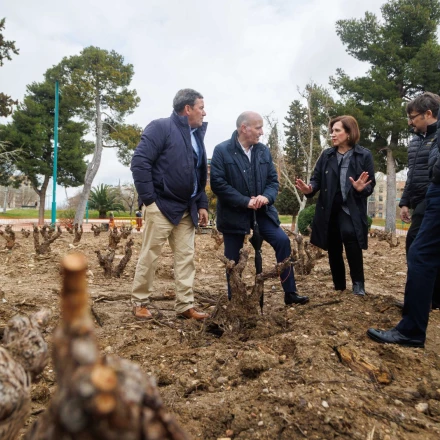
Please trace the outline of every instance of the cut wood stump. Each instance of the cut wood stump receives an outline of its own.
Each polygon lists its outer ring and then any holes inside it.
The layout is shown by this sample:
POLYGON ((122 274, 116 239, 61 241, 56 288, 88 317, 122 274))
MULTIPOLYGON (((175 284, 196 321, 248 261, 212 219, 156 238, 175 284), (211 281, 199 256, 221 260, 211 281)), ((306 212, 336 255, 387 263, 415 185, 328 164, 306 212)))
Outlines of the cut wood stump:
POLYGON ((104 270, 104 277, 107 278, 115 277, 120 278, 127 264, 131 258, 132 254, 132 247, 134 243, 132 237, 126 244, 125 248, 125 252, 124 256, 119 263, 114 269, 113 266, 113 262, 115 255, 115 250, 113 249, 109 250, 106 255, 101 254, 100 250, 95 251, 100 265, 104 270))
POLYGON ((121 236, 123 239, 127 239, 130 235, 132 232, 133 227, 130 225, 131 226, 122 225, 120 230, 121 234, 121 236))
POLYGON ((43 255, 51 252, 50 245, 58 238, 63 234, 59 225, 57 228, 57 233, 49 237, 49 233, 47 230, 47 226, 43 226, 40 232, 37 226, 34 226, 33 236, 34 240, 34 245, 37 255, 43 255), (39 237, 39 231, 45 240, 40 245, 39 237))
POLYGON ((224 241, 223 235, 220 235, 219 231, 215 228, 213 228, 212 231, 211 236, 214 240, 215 241, 215 245, 214 250, 218 250, 223 243, 224 241))
POLYGON ((306 275, 310 274, 318 259, 320 259, 324 255, 321 249, 313 245, 308 241, 305 241, 303 235, 290 230, 290 229, 283 227, 283 229, 288 236, 293 236, 292 245, 292 259, 296 275, 306 275))
POLYGON ((119 232, 117 227, 115 227, 109 231, 109 243, 108 248, 111 250, 116 250, 117 247, 122 237, 122 234, 119 232))
POLYGON ((63 284, 61 296, 61 306, 62 320, 54 335, 53 361, 58 385, 48 408, 39 418, 26 435, 26 440, 57 440, 61 439, 80 440, 187 440, 187 436, 174 419, 165 409, 159 396, 155 382, 143 373, 138 365, 113 356, 100 357, 93 324, 88 305, 87 284, 86 276, 87 264, 83 254, 70 254, 62 261, 63 273, 63 284))
POLYGON ((74 226, 74 238, 73 243, 74 245, 78 244, 81 240, 83 232, 83 228, 82 224, 78 226, 77 222, 74 226))
POLYGON ((9 321, 3 332, 3 346, 0 346, 0 440, 15 440, 29 415, 31 398, 30 393, 31 379, 38 375, 48 363, 48 347, 41 334, 41 328, 45 326, 50 316, 50 310, 43 310, 29 317, 25 316, 16 316, 9 321))
POLYGON ((99 236, 102 231, 103 231, 102 227, 95 224, 92 224, 91 228, 92 232, 93 230, 94 236, 99 236))
POLYGON ((229 276, 229 281, 232 297, 230 302, 224 294, 219 300, 211 316, 205 321, 207 330, 215 333, 217 329, 221 330, 218 333, 238 334, 246 329, 255 327, 256 323, 260 318, 260 300, 264 287, 264 281, 271 278, 279 277, 281 273, 291 265, 290 257, 275 266, 272 270, 256 275, 254 285, 249 293, 246 285, 242 277, 243 270, 245 269, 249 256, 249 251, 244 247, 240 252, 239 262, 237 264, 223 256, 219 256, 219 259, 225 263, 226 271, 229 276))
POLYGON ((15 234, 13 230, 11 225, 7 225, 4 231, 0 229, 0 234, 6 241, 5 248, 11 251, 16 244, 15 239, 16 239, 15 234))

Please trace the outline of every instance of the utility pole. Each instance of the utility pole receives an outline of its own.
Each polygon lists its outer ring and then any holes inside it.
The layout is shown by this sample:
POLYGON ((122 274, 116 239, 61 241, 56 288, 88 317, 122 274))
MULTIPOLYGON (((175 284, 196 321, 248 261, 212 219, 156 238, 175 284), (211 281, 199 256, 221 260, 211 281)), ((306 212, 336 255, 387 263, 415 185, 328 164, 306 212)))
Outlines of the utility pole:
POLYGON ((54 144, 53 167, 53 184, 52 201, 52 205, 51 222, 54 227, 56 223, 56 195, 57 173, 57 168, 58 146, 58 126, 59 104, 59 84, 57 80, 55 86, 55 106, 54 129, 54 144))

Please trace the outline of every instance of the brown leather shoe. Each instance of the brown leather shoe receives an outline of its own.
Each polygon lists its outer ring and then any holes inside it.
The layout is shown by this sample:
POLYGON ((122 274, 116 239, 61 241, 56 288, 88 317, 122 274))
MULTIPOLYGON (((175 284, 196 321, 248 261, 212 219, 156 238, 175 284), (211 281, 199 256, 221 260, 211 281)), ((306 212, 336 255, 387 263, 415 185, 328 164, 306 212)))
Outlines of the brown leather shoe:
POLYGON ((133 305, 133 313, 136 319, 139 320, 143 320, 141 321, 152 319, 153 317, 150 311, 143 305, 133 305))
POLYGON ((198 321, 202 321, 209 317, 209 314, 205 313, 198 312, 193 308, 191 308, 177 315, 179 319, 180 318, 189 319, 194 319, 198 321))

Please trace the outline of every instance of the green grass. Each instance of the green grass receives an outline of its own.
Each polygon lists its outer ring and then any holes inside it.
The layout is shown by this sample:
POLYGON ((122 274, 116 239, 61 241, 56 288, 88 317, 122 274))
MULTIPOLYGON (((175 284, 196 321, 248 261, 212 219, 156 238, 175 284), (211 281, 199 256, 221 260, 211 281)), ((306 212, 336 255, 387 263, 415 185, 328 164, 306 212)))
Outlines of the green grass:
MULTIPOLYGON (((4 218, 5 219, 34 219, 38 218, 38 209, 12 209, 5 212, 0 211, 0 219, 4 218)), ((113 211, 115 218, 124 217, 130 217, 129 212, 125 212, 121 211, 119 212, 113 211)), ((99 217, 98 211, 93 210, 89 210, 89 219, 98 219, 99 217)), ((50 220, 51 218, 51 210, 45 210, 44 218, 50 220)), ((59 215, 62 210, 57 210, 57 218, 59 218, 59 215)), ((131 217, 135 217, 134 212, 131 217)))
POLYGON ((291 224, 292 222, 292 215, 279 215, 280 222, 284 224, 291 224))
MULTIPOLYGON (((376 226, 385 226, 386 220, 387 219, 379 218, 373 218, 373 222, 372 224, 376 226)), ((408 230, 410 225, 405 223, 400 220, 396 221, 396 228, 399 229, 408 230)))

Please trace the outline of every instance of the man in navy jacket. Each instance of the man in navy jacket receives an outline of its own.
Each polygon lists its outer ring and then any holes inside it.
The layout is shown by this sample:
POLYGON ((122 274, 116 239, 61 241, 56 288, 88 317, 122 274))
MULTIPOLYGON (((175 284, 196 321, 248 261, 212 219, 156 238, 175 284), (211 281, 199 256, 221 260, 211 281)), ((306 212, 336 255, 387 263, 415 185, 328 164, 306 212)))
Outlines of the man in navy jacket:
MULTIPOLYGON (((211 161, 211 188, 218 198, 217 205, 217 227, 224 237, 224 255, 229 259, 238 262, 240 250, 243 246, 245 235, 249 233, 252 226, 255 212, 260 234, 275 249, 277 262, 281 262, 290 256, 291 252, 290 241, 283 230, 279 227, 279 220, 277 211, 273 205, 277 196, 279 184, 277 174, 268 148, 258 141, 263 132, 263 119, 258 113, 248 111, 241 114, 236 121, 237 130, 233 133, 231 138, 216 146, 211 161)), ((293 269, 292 265, 281 274, 282 285, 285 293, 284 300, 286 305, 293 304, 305 304, 309 298, 297 294, 293 269)), ((228 295, 231 299, 231 292, 228 285, 228 295)))
POLYGON ((155 272, 162 247, 167 239, 174 254, 174 270, 176 290, 176 299, 175 310, 179 317, 200 320, 206 319, 209 315, 197 312, 194 308, 193 284, 195 275, 194 256, 194 240, 195 228, 199 223, 202 227, 208 223, 208 202, 205 190, 207 175, 207 161, 204 140, 207 124, 203 122, 205 114, 203 95, 191 89, 181 89, 176 95, 173 101, 174 111, 170 117, 152 121, 145 129, 132 158, 131 169, 138 194, 144 222, 143 240, 132 288, 133 310, 136 319, 143 320, 151 319, 152 315, 146 306, 152 293, 155 272))

